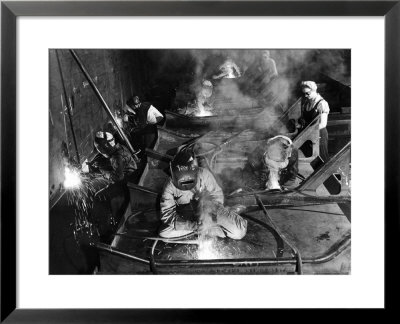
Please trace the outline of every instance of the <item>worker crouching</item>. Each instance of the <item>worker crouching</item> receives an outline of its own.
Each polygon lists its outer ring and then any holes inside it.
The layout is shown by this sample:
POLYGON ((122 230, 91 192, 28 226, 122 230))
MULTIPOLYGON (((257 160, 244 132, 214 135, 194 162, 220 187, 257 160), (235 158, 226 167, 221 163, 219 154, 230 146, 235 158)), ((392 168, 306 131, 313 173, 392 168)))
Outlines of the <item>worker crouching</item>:
POLYGON ((167 181, 164 187, 161 200, 161 217, 162 225, 159 231, 159 235, 164 238, 178 237, 190 234, 195 232, 209 236, 226 237, 238 240, 245 236, 247 229, 247 221, 238 214, 241 208, 230 208, 224 206, 224 198, 222 190, 209 170, 198 166, 193 152, 189 150, 184 149, 176 155, 170 165, 171 176, 167 181))
POLYGON ((278 135, 268 140, 264 149, 260 147, 253 151, 248 157, 248 161, 255 174, 265 180, 265 189, 270 190, 292 189, 298 185, 297 177, 298 171, 298 153, 297 149, 293 148, 293 144, 290 138, 282 135, 278 135))
POLYGON ((129 201, 129 192, 127 186, 127 182, 136 180, 137 174, 137 158, 133 156, 127 148, 121 144, 116 143, 115 139, 111 133, 103 131, 98 131, 95 136, 94 145, 97 153, 91 161, 86 160, 82 166, 82 171, 85 173, 99 174, 104 181, 102 183, 103 187, 97 190, 94 194, 94 206, 93 213, 99 224, 100 232, 106 242, 113 232, 123 213, 125 207, 129 201))

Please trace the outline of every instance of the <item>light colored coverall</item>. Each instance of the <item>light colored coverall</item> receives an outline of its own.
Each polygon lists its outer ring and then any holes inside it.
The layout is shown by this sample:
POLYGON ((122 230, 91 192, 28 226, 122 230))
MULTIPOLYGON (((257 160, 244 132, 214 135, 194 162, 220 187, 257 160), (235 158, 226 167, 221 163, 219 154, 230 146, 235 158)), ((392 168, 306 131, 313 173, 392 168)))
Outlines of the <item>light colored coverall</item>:
POLYGON ((183 236, 192 233, 196 230, 196 224, 192 221, 186 220, 178 215, 176 206, 189 204, 193 200, 197 198, 202 192, 206 191, 209 195, 216 206, 217 214, 216 224, 219 229, 215 236, 223 237, 227 236, 233 239, 239 239, 243 238, 247 230, 247 221, 235 212, 223 206, 224 198, 222 190, 209 170, 199 167, 197 182, 193 189, 184 191, 175 187, 171 178, 165 184, 161 200, 161 220, 163 224, 160 229, 159 234, 161 237, 168 238, 183 236))

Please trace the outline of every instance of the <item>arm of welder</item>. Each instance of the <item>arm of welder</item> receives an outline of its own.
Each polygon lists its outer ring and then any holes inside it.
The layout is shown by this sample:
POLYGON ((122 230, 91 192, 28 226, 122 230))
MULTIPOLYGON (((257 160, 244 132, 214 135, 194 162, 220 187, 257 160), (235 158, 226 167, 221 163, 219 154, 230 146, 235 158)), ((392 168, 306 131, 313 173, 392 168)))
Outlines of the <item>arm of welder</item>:
POLYGON ((170 179, 165 186, 163 192, 161 199, 160 205, 161 213, 161 219, 162 223, 177 230, 195 230, 197 226, 196 222, 186 220, 177 213, 176 208, 176 204, 174 192, 174 187, 170 179))
POLYGON ((224 203, 224 197, 223 192, 221 188, 218 184, 215 178, 211 172, 209 170, 205 169, 201 169, 199 175, 200 186, 200 190, 201 192, 205 190, 209 193, 212 199, 213 200, 222 204, 224 203))
POLYGON ((123 158, 122 156, 118 154, 114 159, 113 157, 112 166, 113 170, 111 171, 109 175, 109 179, 114 182, 122 181, 124 178, 124 163, 123 158))

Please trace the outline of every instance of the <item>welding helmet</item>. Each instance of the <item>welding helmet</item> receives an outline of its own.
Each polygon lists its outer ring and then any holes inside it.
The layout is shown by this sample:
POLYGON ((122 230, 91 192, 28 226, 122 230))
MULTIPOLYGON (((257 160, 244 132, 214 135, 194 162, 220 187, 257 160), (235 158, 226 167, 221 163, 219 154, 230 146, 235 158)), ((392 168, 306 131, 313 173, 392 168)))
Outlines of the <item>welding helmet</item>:
POLYGON ((290 156, 291 158, 293 147, 293 143, 291 139, 283 135, 279 135, 272 138, 267 141, 267 147, 265 152, 263 158, 264 165, 270 168, 281 169, 285 168, 288 164, 290 156))
POLYGON ((171 177, 174 185, 177 188, 184 191, 193 189, 197 183, 199 169, 195 157, 193 150, 189 149, 184 149, 178 153, 170 164, 171 177))
POLYGON ((140 106, 141 100, 140 102, 140 97, 137 95, 135 95, 133 96, 127 100, 126 105, 128 108, 132 109, 136 109, 140 106))
POLYGON ((103 131, 100 131, 96 133, 96 134, 94 142, 94 145, 97 151, 105 157, 110 157, 117 149, 114 137, 111 133, 103 131))

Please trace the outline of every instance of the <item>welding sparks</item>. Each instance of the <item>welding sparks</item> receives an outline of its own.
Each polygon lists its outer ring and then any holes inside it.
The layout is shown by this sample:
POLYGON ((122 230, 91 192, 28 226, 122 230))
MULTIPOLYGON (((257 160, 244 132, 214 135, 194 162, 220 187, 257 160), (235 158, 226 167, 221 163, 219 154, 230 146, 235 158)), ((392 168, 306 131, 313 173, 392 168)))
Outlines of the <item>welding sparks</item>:
POLYGON ((211 112, 204 109, 199 109, 195 114, 195 116, 199 117, 212 116, 214 115, 211 112))
POLYGON ((204 105, 200 102, 197 103, 197 108, 195 112, 195 116, 199 117, 212 116, 213 116, 213 113, 210 111, 206 109, 205 109, 204 105))
POLYGON ((197 252, 197 258, 200 259, 216 259, 220 258, 219 254, 217 250, 214 245, 215 239, 216 238, 204 237, 200 237, 199 240, 199 244, 197 252))
POLYGON ((64 174, 65 178, 64 183, 64 187, 67 189, 75 189, 80 187, 82 183, 79 171, 78 170, 67 167, 65 167, 64 174))

